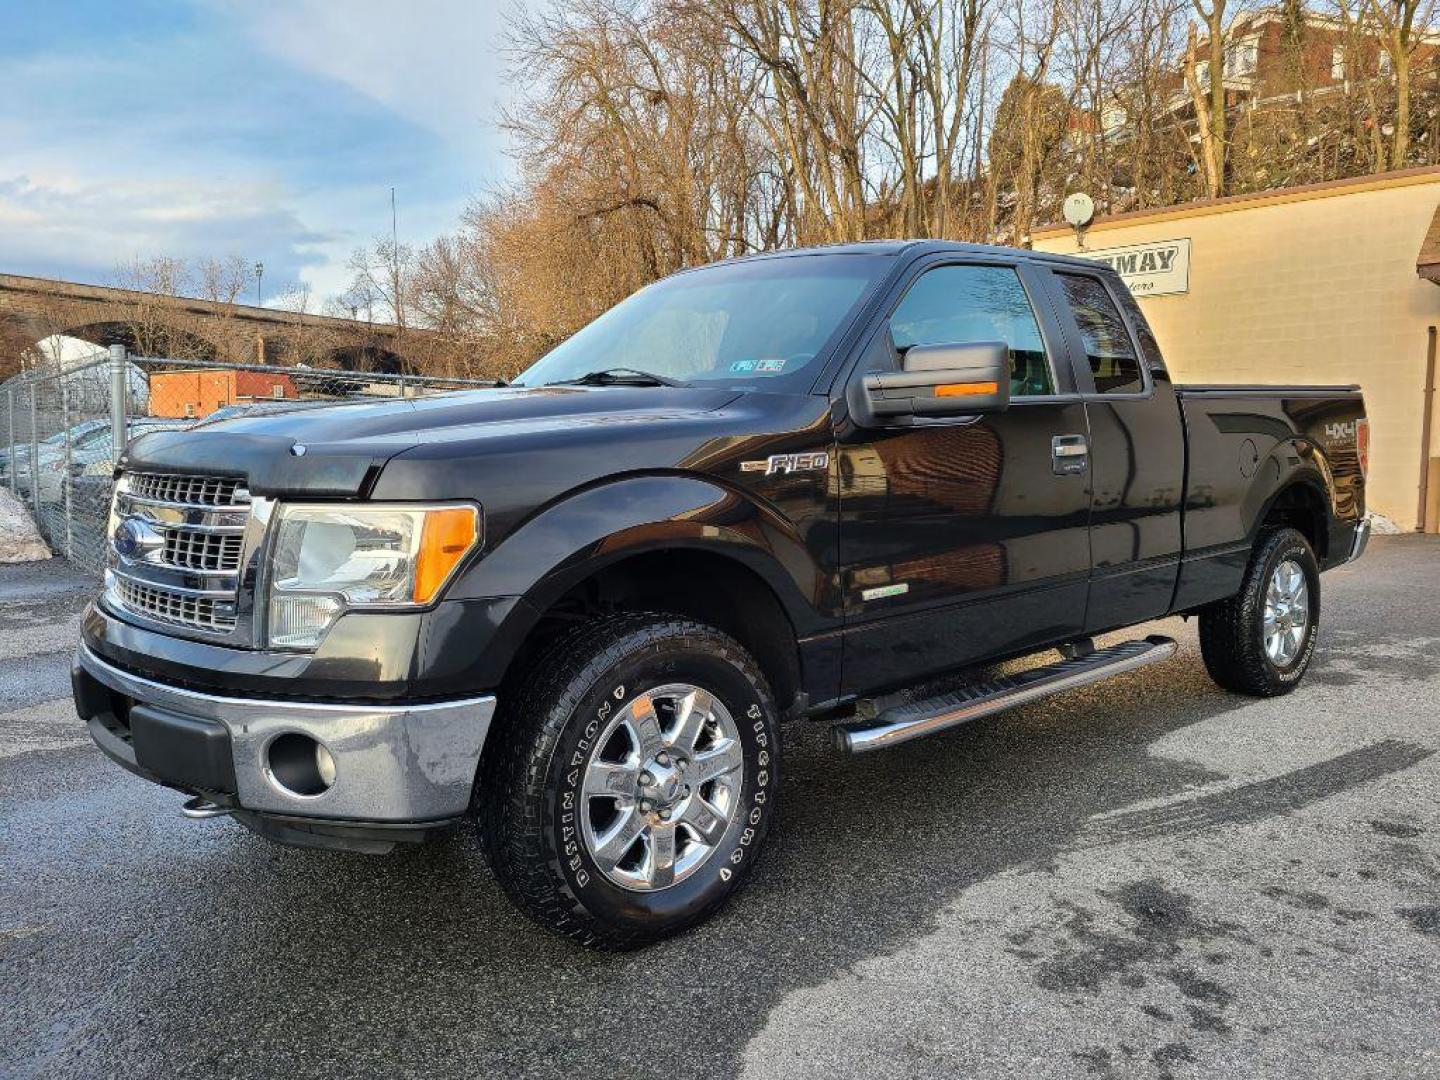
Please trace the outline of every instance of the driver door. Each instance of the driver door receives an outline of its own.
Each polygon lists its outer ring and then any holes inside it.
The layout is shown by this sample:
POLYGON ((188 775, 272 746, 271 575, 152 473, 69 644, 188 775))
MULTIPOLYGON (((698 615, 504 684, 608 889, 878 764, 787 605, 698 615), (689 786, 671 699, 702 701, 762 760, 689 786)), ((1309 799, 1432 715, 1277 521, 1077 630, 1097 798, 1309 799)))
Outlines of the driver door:
POLYGON ((914 345, 1004 341, 1011 351, 1011 402, 1007 410, 983 415, 908 419, 893 426, 862 428, 849 419, 840 427, 837 444, 840 493, 840 550, 845 614, 843 692, 858 694, 901 685, 989 657, 1022 652, 1081 634, 1084 625, 1090 558, 1089 534, 1090 486, 1087 419, 1042 285, 1025 264, 945 259, 922 265, 869 345, 852 377, 897 368, 904 351, 914 345))

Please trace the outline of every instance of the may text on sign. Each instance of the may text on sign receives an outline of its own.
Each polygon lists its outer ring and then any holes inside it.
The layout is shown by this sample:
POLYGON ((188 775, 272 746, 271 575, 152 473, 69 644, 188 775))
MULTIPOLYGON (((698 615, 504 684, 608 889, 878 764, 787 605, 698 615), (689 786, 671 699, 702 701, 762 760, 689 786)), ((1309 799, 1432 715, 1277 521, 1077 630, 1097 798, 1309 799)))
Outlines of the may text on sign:
POLYGON ((1080 252, 1085 257, 1106 263, 1117 271, 1135 296, 1155 296, 1188 292, 1188 284, 1191 241, 1188 237, 1138 245, 1080 252))

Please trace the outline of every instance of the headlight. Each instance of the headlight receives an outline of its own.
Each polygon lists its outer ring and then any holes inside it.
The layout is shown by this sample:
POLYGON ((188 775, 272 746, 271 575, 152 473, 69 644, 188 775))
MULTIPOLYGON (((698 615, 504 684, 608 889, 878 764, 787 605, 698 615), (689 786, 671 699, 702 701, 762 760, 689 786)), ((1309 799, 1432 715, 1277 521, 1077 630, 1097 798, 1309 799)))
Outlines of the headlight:
POLYGON ((463 558, 482 541, 482 529, 479 508, 468 504, 437 506, 378 505, 291 505, 279 507, 268 571, 268 643, 275 648, 314 648, 337 617, 351 608, 390 609, 424 606, 436 598, 463 558))

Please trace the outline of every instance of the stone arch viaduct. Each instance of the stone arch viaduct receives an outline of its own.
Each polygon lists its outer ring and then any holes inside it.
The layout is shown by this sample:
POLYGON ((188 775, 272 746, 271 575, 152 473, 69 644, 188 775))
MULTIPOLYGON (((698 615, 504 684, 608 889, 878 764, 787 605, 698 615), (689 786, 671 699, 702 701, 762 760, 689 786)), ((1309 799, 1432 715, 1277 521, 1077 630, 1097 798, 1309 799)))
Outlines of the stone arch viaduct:
POLYGON ((59 333, 104 346, 123 344, 136 355, 246 363, 306 364, 317 367, 398 373, 424 372, 439 342, 428 331, 385 324, 50 279, 0 274, 0 380, 22 367, 22 357, 44 339, 59 333))

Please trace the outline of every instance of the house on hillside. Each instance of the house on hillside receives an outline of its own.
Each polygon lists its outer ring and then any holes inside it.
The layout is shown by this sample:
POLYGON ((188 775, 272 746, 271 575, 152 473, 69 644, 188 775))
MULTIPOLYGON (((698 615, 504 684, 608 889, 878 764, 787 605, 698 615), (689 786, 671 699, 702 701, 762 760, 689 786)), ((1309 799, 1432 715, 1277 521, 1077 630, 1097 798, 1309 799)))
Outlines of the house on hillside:
MULTIPOLYGON (((1357 25, 1316 13, 1307 13, 1301 26, 1294 28, 1281 7, 1267 7, 1238 15, 1227 30, 1223 77, 1228 110, 1323 101, 1353 93, 1392 77, 1392 62, 1380 28, 1370 21, 1357 25)), ((1122 95, 1111 98, 1102 110, 1073 109, 1066 119, 1066 147, 1073 150, 1100 136, 1110 143, 1124 142, 1133 135, 1133 125, 1122 95)), ((1166 114, 1182 125, 1194 122, 1194 103, 1179 63, 1159 81, 1166 114)), ((1411 57, 1412 82, 1422 73, 1435 73, 1440 55, 1440 32, 1423 33, 1411 57)), ((1197 43, 1196 78, 1203 91, 1208 91, 1210 78, 1209 41, 1202 37, 1197 43)))
MULTIPOLYGON (((1281 8, 1271 6, 1237 16, 1227 33, 1223 77, 1229 107, 1256 106, 1309 94, 1322 97, 1342 93, 1368 80, 1387 79, 1392 75, 1391 58, 1384 45, 1380 28, 1368 21, 1357 25, 1308 11, 1300 25, 1294 25, 1281 8)), ((1194 108, 1182 70, 1177 70, 1167 80, 1172 110, 1183 114, 1194 108)), ((1412 55, 1412 71, 1428 70, 1434 65, 1440 34, 1425 34, 1412 55)), ((1196 78, 1203 89, 1210 81, 1209 41, 1202 38, 1197 44, 1196 78)))

